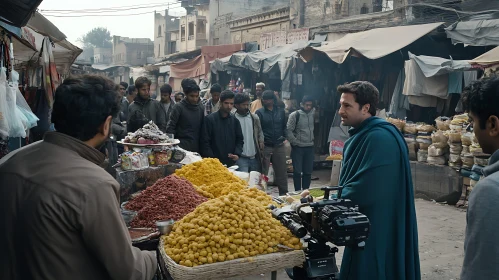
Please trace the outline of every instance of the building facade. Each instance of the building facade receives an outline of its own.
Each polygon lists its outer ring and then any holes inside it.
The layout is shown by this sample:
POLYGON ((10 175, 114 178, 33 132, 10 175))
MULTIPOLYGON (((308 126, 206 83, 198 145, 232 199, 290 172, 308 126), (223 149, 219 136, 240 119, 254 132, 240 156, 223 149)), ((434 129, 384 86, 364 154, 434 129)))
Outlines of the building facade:
POLYGON ((113 55, 112 64, 116 65, 139 66, 147 64, 147 57, 154 57, 154 42, 147 38, 132 38, 117 36, 113 36, 113 55))
POLYGON ((112 48, 94 48, 94 59, 93 63, 96 64, 111 64, 112 62, 113 52, 112 48))
POLYGON ((266 11, 274 10, 280 7, 289 7, 290 3, 290 0, 267 0, 263 1, 255 0, 239 0, 235 1, 231 0, 211 0, 209 4, 209 18, 212 19, 209 23, 210 37, 209 41, 210 45, 214 45, 229 44, 233 43, 233 39, 231 35, 231 30, 229 22, 266 11))
POLYGON ((177 53, 177 43, 179 31, 179 26, 180 20, 173 16, 169 15, 168 10, 165 10, 165 16, 160 13, 155 13, 154 18, 154 58, 163 58, 170 54, 177 53))
MULTIPOLYGON (((279 34, 285 38, 289 27, 289 21, 290 7, 283 7, 233 20, 227 22, 230 32, 231 43, 236 44, 234 43, 257 42, 261 44, 262 34, 279 34)), ((284 38, 284 44, 287 42, 284 38)))
POLYGON ((182 5, 188 13, 180 18, 178 33, 177 43, 177 50, 180 52, 186 52, 195 50, 207 45, 208 45, 209 33, 210 35, 209 29, 210 27, 208 23, 210 19, 209 14, 209 10, 210 0, 191 0, 187 1, 182 1, 182 5))

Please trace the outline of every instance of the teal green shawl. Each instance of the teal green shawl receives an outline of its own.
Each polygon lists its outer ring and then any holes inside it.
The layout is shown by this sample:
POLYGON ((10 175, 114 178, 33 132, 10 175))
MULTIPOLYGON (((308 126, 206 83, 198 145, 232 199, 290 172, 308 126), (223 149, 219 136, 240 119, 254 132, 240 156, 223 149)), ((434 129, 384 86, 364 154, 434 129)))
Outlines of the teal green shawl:
POLYGON ((371 231, 364 250, 345 248, 340 275, 340 280, 417 280, 421 279, 419 262, 417 224, 412 180, 407 147, 402 134, 395 126, 377 117, 371 117, 363 122, 359 127, 348 130, 351 137, 345 142, 344 150, 343 165, 340 176, 340 186, 344 187, 342 198, 351 199, 359 208, 360 212, 364 214, 370 219, 371 231))

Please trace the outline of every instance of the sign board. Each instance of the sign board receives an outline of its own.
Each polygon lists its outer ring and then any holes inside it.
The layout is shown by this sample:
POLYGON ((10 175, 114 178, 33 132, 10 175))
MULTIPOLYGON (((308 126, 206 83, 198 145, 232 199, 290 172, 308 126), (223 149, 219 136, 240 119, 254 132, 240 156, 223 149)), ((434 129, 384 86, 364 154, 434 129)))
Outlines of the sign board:
POLYGON ((287 44, 291 44, 298 41, 308 41, 309 39, 309 28, 304 28, 300 29, 297 29, 289 30, 287 34, 287 44))
POLYGON ((22 27, 21 31, 22 39, 26 40, 28 42, 36 49, 36 39, 32 32, 29 28, 25 27, 22 27))
POLYGON ((287 41, 287 32, 285 31, 279 31, 272 33, 272 46, 279 46, 286 45, 287 41))

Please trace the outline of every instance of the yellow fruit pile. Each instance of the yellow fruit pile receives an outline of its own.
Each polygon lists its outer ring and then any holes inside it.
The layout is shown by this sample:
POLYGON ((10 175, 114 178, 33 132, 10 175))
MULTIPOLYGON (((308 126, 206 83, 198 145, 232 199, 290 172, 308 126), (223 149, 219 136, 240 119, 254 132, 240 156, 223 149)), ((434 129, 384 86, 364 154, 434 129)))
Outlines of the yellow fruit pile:
POLYGON ((246 196, 232 193, 226 196, 210 200, 197 207, 195 211, 187 215, 183 219, 176 223, 170 235, 161 237, 165 239, 165 251, 176 263, 189 267, 235 259, 255 256, 261 254, 273 253, 278 251, 277 245, 281 244, 294 249, 301 249, 301 244, 299 239, 295 237, 259 203, 255 200, 246 196))
POLYGON ((199 186, 206 185, 210 185, 214 183, 239 183, 245 186, 247 183, 243 180, 236 176, 232 173, 225 167, 222 164, 218 159, 210 158, 206 158, 202 160, 191 164, 185 165, 181 168, 176 170, 175 173, 177 176, 185 178, 190 181, 194 185, 199 186))
POLYGON ((238 193, 241 195, 243 195, 254 199, 258 201, 262 206, 267 207, 271 204, 277 206, 277 202, 276 204, 269 195, 262 191, 256 188, 245 188, 238 193))
POLYGON ((230 193, 236 193, 246 188, 246 186, 238 182, 229 183, 221 182, 217 182, 212 184, 205 186, 207 185, 200 186, 196 188, 200 194, 206 197, 211 199, 220 197, 226 195, 230 193))

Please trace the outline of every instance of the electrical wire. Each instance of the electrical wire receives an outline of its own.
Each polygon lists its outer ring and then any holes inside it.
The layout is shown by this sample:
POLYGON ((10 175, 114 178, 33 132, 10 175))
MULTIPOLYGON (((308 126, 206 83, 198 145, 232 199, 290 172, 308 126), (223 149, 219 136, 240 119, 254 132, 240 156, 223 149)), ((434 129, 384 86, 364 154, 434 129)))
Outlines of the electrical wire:
POLYGON ((73 9, 69 10, 61 9, 40 9, 40 12, 81 12, 94 11, 113 10, 134 9, 134 8, 154 6, 161 5, 161 6, 168 5, 173 5, 182 4, 178 2, 172 2, 166 3, 163 2, 159 3, 152 3, 144 4, 136 5, 138 4, 126 6, 112 7, 97 8, 91 9, 73 9))

